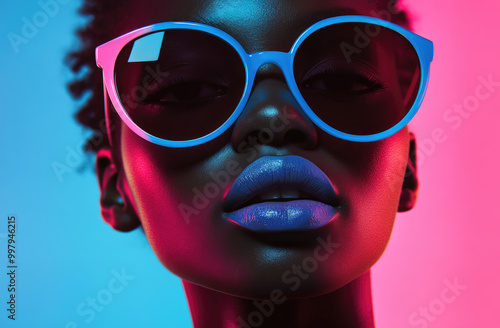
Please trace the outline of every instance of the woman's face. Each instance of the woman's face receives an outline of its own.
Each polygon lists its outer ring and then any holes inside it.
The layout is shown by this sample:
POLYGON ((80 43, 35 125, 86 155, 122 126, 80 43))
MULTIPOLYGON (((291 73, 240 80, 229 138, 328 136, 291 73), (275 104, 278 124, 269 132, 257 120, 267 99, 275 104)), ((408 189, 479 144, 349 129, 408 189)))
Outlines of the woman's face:
MULTIPOLYGON (((327 134, 309 120, 292 96, 280 70, 272 66, 264 66, 258 71, 251 96, 242 114, 235 124, 222 135, 209 143, 189 148, 169 148, 156 145, 142 139, 122 124, 120 140, 123 183, 128 191, 126 199, 135 210, 153 249, 164 266, 180 277, 197 284, 235 295, 254 298, 268 298, 274 289, 279 289, 290 297, 314 296, 334 291, 358 277, 377 261, 388 243, 398 206, 409 150, 409 134, 406 128, 384 140, 366 143, 344 141, 327 134), (274 160, 287 155, 294 155, 310 161, 326 174, 337 194, 335 209, 337 213, 331 221, 317 229, 298 231, 255 232, 228 221, 228 207, 225 197, 239 174, 252 163, 267 156, 274 160), (272 133, 258 135, 265 128, 272 133)), ((166 21, 195 21, 218 27, 238 40, 248 53, 263 51, 287 51, 303 30, 319 20, 343 13, 357 12, 362 15, 371 15, 380 9, 370 0, 262 0, 178 1, 131 2, 119 32, 124 33, 143 26, 166 21)))

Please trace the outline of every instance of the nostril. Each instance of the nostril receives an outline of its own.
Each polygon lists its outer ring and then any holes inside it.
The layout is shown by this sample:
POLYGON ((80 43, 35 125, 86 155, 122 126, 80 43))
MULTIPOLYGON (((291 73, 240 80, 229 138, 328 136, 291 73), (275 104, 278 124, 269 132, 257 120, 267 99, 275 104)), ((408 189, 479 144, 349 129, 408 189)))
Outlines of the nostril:
POLYGON ((270 130, 263 129, 259 131, 257 135, 259 142, 263 144, 267 144, 272 143, 275 136, 270 130))

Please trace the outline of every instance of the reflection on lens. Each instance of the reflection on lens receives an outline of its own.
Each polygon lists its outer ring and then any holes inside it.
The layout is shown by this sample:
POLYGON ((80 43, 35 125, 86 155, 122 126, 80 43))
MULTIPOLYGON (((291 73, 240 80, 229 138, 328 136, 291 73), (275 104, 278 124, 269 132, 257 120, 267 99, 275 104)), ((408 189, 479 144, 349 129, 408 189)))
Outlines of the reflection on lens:
POLYGON ((204 32, 185 29, 171 29, 144 36, 131 42, 123 48, 117 59, 115 70, 115 81, 120 100, 132 121, 145 131, 157 137, 173 141, 189 140, 202 137, 214 131, 224 123, 234 111, 242 96, 245 84, 245 70, 239 54, 228 44, 220 38, 204 32))
POLYGON ((369 135, 382 132, 392 127, 402 120, 411 108, 417 96, 421 75, 418 56, 414 48, 407 39, 395 31, 380 26, 363 23, 342 23, 323 28, 310 35, 298 48, 294 61, 294 73, 297 85, 306 102, 319 118, 332 127, 342 132, 357 135, 369 135))

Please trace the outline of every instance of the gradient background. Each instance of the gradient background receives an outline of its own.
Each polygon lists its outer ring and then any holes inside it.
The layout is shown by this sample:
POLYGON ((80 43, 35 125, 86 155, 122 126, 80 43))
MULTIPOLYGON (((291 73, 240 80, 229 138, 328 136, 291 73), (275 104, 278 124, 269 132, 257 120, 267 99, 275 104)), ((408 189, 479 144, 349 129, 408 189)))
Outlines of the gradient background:
MULTIPOLYGON (((9 32, 21 34, 24 16, 30 20, 42 9, 35 0, 18 3, 3 1, 0 7, 1 40, 0 177, 0 327, 191 327, 190 318, 180 281, 160 265, 141 232, 119 233, 108 227, 99 217, 97 184, 91 167, 80 169, 89 160, 79 151, 87 136, 71 117, 78 107, 66 92, 65 84, 72 76, 63 64, 64 54, 76 44, 72 31, 85 22, 75 14, 80 1, 71 0, 61 5, 57 13, 15 52, 7 37, 9 32), (17 319, 14 323, 7 319, 6 231, 8 214, 17 216, 17 319), (77 307, 107 290, 114 271, 124 271, 134 278, 88 323, 77 311, 77 307), (52 168, 55 161, 71 169, 59 179, 52 168)), ((419 141, 419 158, 420 194, 417 206, 413 211, 398 216, 391 241, 384 255, 373 269, 373 295, 377 327, 426 327, 411 324, 409 318, 423 308, 434 307, 435 318, 425 320, 428 327, 464 328, 477 327, 500 327, 498 315, 500 286, 500 216, 498 212, 500 176, 500 87, 496 87, 459 126, 443 117, 456 104, 471 104, 480 76, 500 82, 500 47, 498 15, 500 4, 497 0, 406 0, 405 4, 413 14, 415 31, 435 42, 435 54, 427 98, 411 126, 419 141), (440 301, 442 292, 455 280, 466 288, 449 305, 440 301), (434 129, 440 129, 446 140, 433 139, 434 129)))

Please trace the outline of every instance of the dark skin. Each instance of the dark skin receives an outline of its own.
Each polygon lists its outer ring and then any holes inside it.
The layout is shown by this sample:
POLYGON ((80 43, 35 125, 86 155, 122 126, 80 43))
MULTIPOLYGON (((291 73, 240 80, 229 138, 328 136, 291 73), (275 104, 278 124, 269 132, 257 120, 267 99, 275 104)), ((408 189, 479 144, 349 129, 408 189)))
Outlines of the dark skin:
MULTIPOLYGON (((247 321, 251 312, 258 310, 252 300, 272 299, 275 290, 281 291, 279 305, 276 301, 273 312, 259 327, 374 327, 369 269, 379 259, 388 243, 397 210, 406 211, 412 208, 416 198, 417 184, 414 159, 408 156, 415 151, 414 136, 405 128, 385 140, 368 143, 349 142, 331 136, 314 125, 305 115, 293 98, 279 69, 268 64, 259 70, 249 101, 237 122, 221 136, 210 142, 196 147, 176 149, 155 145, 140 138, 112 115, 113 124, 118 127, 113 132, 113 147, 101 149, 97 155, 97 169, 101 194, 102 217, 115 229, 128 232, 141 224, 154 251, 165 267, 182 279, 195 327, 238 327, 238 316, 247 321), (341 204, 338 219, 319 229, 302 233, 262 234, 249 233, 222 220, 224 209, 222 189, 200 210, 186 217, 179 209, 178 204, 192 205, 195 187, 200 190, 213 180, 213 175, 226 169, 227 161, 234 161, 241 170, 258 157, 299 155, 315 163, 330 179, 338 192, 341 204), (311 272, 297 271, 298 283, 284 280, 282 275, 315 255, 319 239, 339 245, 311 272), (270 142, 262 143, 252 137, 261 129, 268 126, 272 118, 289 120, 286 128, 273 134, 270 142)), ((248 53, 269 50, 287 52, 299 34, 314 22, 335 15, 356 12, 365 16, 378 9, 371 1, 323 0, 305 1, 265 0, 245 1, 198 1, 159 1, 146 5, 141 2, 130 3, 125 10, 130 13, 117 28, 118 35, 143 26, 166 21, 196 21, 220 28, 238 40, 248 53)), ((233 182, 237 175, 230 175, 233 182)))

